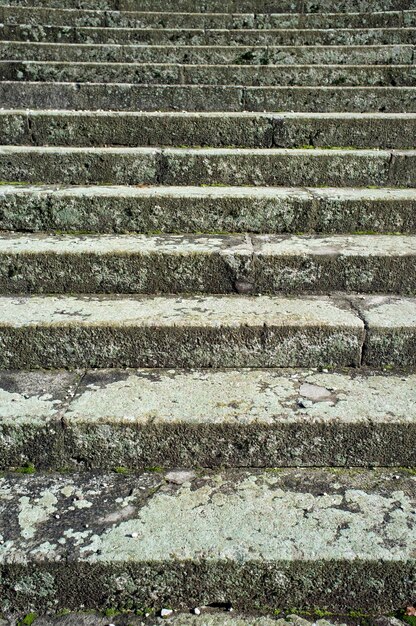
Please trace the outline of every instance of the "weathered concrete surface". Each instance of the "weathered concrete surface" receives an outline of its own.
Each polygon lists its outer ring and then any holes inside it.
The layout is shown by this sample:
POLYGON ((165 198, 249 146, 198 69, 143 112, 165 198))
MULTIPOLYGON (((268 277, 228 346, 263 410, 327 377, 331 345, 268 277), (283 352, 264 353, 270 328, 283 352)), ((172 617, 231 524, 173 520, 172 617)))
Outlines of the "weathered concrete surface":
POLYGON ((45 297, 0 298, 0 340, 1 350, 0 367, 11 369, 53 367, 110 367, 114 366, 175 367, 235 367, 347 366, 359 364, 364 336, 364 325, 343 299, 315 298, 252 298, 245 296, 179 297, 149 297, 51 296, 45 297))
POLYGON ((279 114, 253 113, 192 113, 184 112, 168 113, 148 112, 70 111, 46 111, 0 110, 0 133, 3 145, 70 146, 176 146, 243 147, 291 147, 313 146, 317 147, 398 148, 414 148, 416 144, 416 114, 358 113, 283 113, 279 114))
POLYGON ((197 458, 198 465, 208 467, 321 466, 416 466, 416 450, 412 443, 416 435, 416 374, 347 371, 322 373, 305 370, 111 370, 70 373, 5 372, 0 375, 0 468, 30 465, 47 469, 74 468, 143 468, 156 465, 166 467, 193 467, 197 458))
POLYGON ((387 150, 297 149, 183 148, 105 148, 1 146, 0 151, 0 172, 5 182, 84 184, 104 183, 130 185, 239 185, 266 186, 270 185, 363 187, 367 186, 416 187, 416 150, 404 150, 391 152, 387 150))
POLYGON ((117 372, 109 371, 87 373, 65 415, 67 457, 76 449, 79 458, 93 467, 148 466, 150 462, 172 466, 191 466, 196 454, 200 465, 266 466, 335 464, 340 465, 414 465, 415 451, 411 443, 416 425, 414 410, 416 404, 415 375, 389 375, 372 372, 315 373, 298 370, 287 371, 253 370, 227 371, 161 371, 117 372))
POLYGON ((325 233, 383 232, 416 233, 416 192, 411 189, 372 189, 326 188, 304 189, 299 188, 195 187, 129 187, 123 186, 83 187, 0 185, 0 226, 2 230, 110 232, 152 232, 179 233, 202 232, 325 233))
POLYGON ((177 608, 228 602, 239 609, 297 606, 331 608, 335 611, 358 610, 386 611, 411 603, 414 594, 416 530, 415 514, 416 478, 404 470, 358 471, 309 470, 246 471, 152 474, 131 477, 114 475, 7 475, 1 478, 3 509, 1 556, 3 587, 1 601, 3 611, 78 609, 82 605, 86 608, 131 608, 168 605, 177 608))
POLYGON ((81 379, 82 372, 55 371, 51 372, 42 371, 34 372, 0 371, 0 439, 1 443, 0 464, 1 468, 18 467, 34 463, 37 467, 52 468, 59 468, 63 466, 64 434, 62 417, 81 379))
POLYGON ((335 13, 304 14, 300 13, 204 13, 136 12, 132 12, 67 9, 58 9, 28 6, 0 6, 0 21, 9 24, 20 24, 101 27, 145 28, 228 29, 277 29, 308 28, 320 29, 329 28, 398 28, 404 26, 414 26, 416 22, 416 12, 411 10, 406 11, 335 13))
POLYGON ((331 236, 326 237, 270 235, 259 236, 201 235, 122 235, 78 236, 18 235, 0 235, 0 294, 47 293, 244 293, 253 294, 300 293, 326 293, 332 291, 352 291, 366 293, 416 294, 416 236, 385 235, 331 236))
POLYGON ((411 64, 415 47, 409 44, 353 46, 322 46, 318 47, 302 46, 180 46, 158 46, 99 44, 92 45, 33 42, 8 42, 0 42, 0 59, 22 61, 29 59, 33 61, 76 62, 82 61, 99 62, 111 62, 166 63, 168 58, 169 63, 218 65, 223 64, 255 65, 294 64, 339 64, 360 65, 411 64))
MULTIPOLYGON (((259 291, 255 286, 257 281, 253 264, 253 244, 247 236, 160 235, 152 236, 129 235, 89 237, 85 236, 69 237, 63 236, 0 236, 0 292, 9 293, 231 293, 238 292, 239 283, 249 282, 250 292, 259 291)), ((406 264, 405 260, 413 245, 416 256, 416 240, 403 240, 402 254, 395 267, 406 264), (412 246, 406 251, 408 245, 412 246)), ((411 259, 402 281, 413 272, 411 259)), ((394 253, 390 245, 388 255, 394 253)))
POLYGON ((219 111, 223 112, 254 111, 262 112, 266 111, 335 112, 341 111, 360 112, 416 112, 416 87, 307 87, 244 87, 209 85, 154 85, 63 83, 10 82, 4 81, 1 86, 0 105, 4 108, 70 109, 74 110, 169 111, 219 111))
POLYGON ((285 64, 265 65, 183 65, 168 63, 114 63, 27 61, 0 61, 0 79, 6 81, 108 83, 202 85, 293 86, 413 86, 416 82, 416 67, 409 65, 292 65, 285 64))
POLYGON ((415 36, 414 25, 398 28, 359 28, 285 29, 236 29, 232 30, 220 29, 142 28, 80 27, 40 25, 5 24, 0 26, 0 36, 3 41, 27 41, 90 44, 200 45, 274 46, 283 45, 299 46, 318 45, 369 45, 414 44, 415 36))
MULTIPOLYGON (((92 0, 41 0, 36 5, 49 7, 64 8, 134 11, 200 12, 231 13, 245 12, 254 13, 317 13, 363 11, 393 11, 415 9, 412 0, 359 0, 321 0, 318 5, 314 0, 303 1, 297 0, 253 0, 208 0, 178 0, 167 2, 163 0, 100 0, 92 2, 92 0)), ((0 5, 24 6, 31 5, 31 0, 1 0, 0 5)))
POLYGON ((352 300, 366 323, 367 331, 366 343, 363 354, 363 363, 367 365, 376 364, 402 366, 412 366, 416 364, 416 298, 403 299, 391 297, 375 296, 362 297, 358 296, 352 300))

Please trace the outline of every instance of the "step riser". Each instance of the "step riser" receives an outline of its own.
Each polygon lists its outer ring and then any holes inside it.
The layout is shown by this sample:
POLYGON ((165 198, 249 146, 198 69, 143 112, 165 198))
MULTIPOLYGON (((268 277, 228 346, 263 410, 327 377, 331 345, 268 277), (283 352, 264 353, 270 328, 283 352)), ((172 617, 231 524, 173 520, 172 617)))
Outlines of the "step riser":
POLYGON ((0 151, 0 170, 3 181, 54 184, 72 184, 167 185, 288 186, 313 186, 366 187, 371 186, 416 187, 416 152, 397 152, 373 151, 301 150, 296 153, 275 149, 266 152, 227 150, 184 150, 166 149, 163 153, 155 149, 68 149, 14 148, 3 147, 0 151))
POLYGON ((21 40, 25 41, 91 44, 131 44, 162 45, 219 45, 226 46, 237 45, 241 46, 314 45, 370 45, 415 44, 415 28, 360 30, 277 30, 271 31, 263 30, 210 30, 212 31, 174 29, 170 30, 160 29, 132 29, 82 28, 36 25, 0 25, 0 39, 5 40, 21 40))
POLYGON ((416 66, 373 66, 347 67, 339 66, 331 67, 309 66, 292 67, 282 66, 214 66, 135 64, 60 64, 28 62, 13 62, 1 61, 0 66, 0 80, 11 81, 109 83, 200 85, 221 85, 284 86, 288 85, 305 86, 414 86, 416 82, 416 66))
POLYGON ((284 48, 222 47, 174 47, 170 46, 153 48, 138 46, 123 47, 113 46, 85 46, 54 44, 31 44, 6 42, 0 44, 0 59, 10 61, 22 61, 29 59, 36 61, 71 62, 162 63, 166 62, 195 65, 202 64, 225 65, 325 64, 370 65, 413 64, 414 46, 405 45, 374 47, 329 47, 325 48, 291 47, 284 48))
POLYGON ((4 372, 0 377, 2 404, 0 415, 0 433, 3 443, 0 456, 0 469, 31 464, 37 468, 54 469, 62 468, 110 470, 119 467, 139 469, 157 466, 169 468, 194 466, 196 450, 200 467, 262 467, 361 466, 372 465, 411 467, 416 464, 416 448, 402 444, 416 437, 416 423, 408 419, 408 405, 415 401, 416 376, 398 377, 375 372, 314 374, 304 370, 201 370, 190 373, 185 371, 145 370, 135 371, 106 370, 95 372, 4 372), (38 409, 33 409, 33 398, 38 400, 38 409), (394 399, 394 414, 390 413, 394 399))
POLYGON ((25 190, 18 187, 0 186, 0 226, 1 230, 48 231, 73 231, 111 233, 136 232, 140 233, 157 232, 207 232, 314 233, 348 233, 368 231, 416 233, 416 199, 410 196, 396 197, 390 192, 380 198, 375 191, 367 191, 366 196, 361 195, 344 198, 339 196, 339 190, 314 189, 313 193, 297 190, 282 195, 277 193, 261 195, 237 193, 233 196, 219 194, 219 189, 210 190, 210 195, 201 195, 201 189, 181 194, 167 193, 162 195, 158 188, 157 201, 154 193, 137 195, 129 187, 116 194, 108 188, 100 188, 97 194, 84 189, 79 193, 70 190, 54 191, 25 190))
MULTIPOLYGON (((36 6, 54 7, 60 9, 74 8, 79 9, 107 10, 166 12, 178 12, 253 13, 298 13, 371 12, 410 10, 415 8, 412 0, 322 0, 318 3, 314 0, 178 0, 129 0, 39 0, 36 6)), ((1 0, 0 6, 32 6, 32 0, 1 0)))
POLYGON ((101 475, 6 475, 3 479, 5 493, 1 505, 5 517, 2 571, 2 609, 9 607, 21 612, 69 609, 117 609, 170 606, 174 609, 228 603, 236 609, 271 611, 276 605, 289 612, 291 606, 317 607, 330 606, 334 612, 367 611, 391 611, 410 602, 414 591, 414 477, 403 470, 354 471, 307 470, 267 472, 241 471, 217 473, 148 473, 133 476, 101 475), (9 519, 20 520, 17 524, 6 523, 9 519))
POLYGON ((274 88, 205 86, 157 86, 112 84, 108 85, 85 84, 6 82, 1 85, 0 106, 7 109, 13 108, 24 109, 112 110, 127 111, 210 111, 233 112, 246 111, 259 112, 270 111, 325 112, 416 112, 416 87, 406 87, 398 89, 392 87, 361 88, 335 87, 278 87, 274 88))
POLYGON ((166 28, 188 28, 231 29, 258 28, 263 29, 302 28, 397 28, 416 25, 416 11, 398 12, 330 14, 261 14, 246 13, 234 15, 230 14, 166 13, 124 13, 115 12, 54 10, 28 7, 0 7, 0 22, 8 24, 70 26, 83 27, 166 28))
POLYGON ((401 238, 396 236, 385 239, 373 237, 311 239, 307 238, 239 237, 224 236, 200 237, 131 237, 88 239, 83 238, 7 237, 0 239, 0 294, 126 293, 153 294, 234 293, 244 289, 243 293, 256 294, 322 294, 334 291, 409 294, 416 293, 416 246, 414 238, 401 238))
POLYGON ((289 148, 313 145, 317 147, 394 148, 411 148, 415 147, 416 127, 416 118, 397 117, 375 118, 368 116, 361 118, 344 118, 340 117, 326 118, 270 116, 241 116, 161 115, 103 115, 67 114, 28 114, 17 112, 0 112, 0 134, 3 145, 68 146, 169 146, 248 147, 268 148, 272 147, 289 148))

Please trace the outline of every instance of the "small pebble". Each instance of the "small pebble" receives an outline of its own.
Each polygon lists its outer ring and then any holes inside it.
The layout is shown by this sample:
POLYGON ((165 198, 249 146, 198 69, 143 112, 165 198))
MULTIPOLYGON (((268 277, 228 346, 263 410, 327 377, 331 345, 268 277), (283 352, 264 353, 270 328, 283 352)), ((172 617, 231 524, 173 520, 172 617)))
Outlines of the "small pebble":
POLYGON ((199 615, 201 614, 201 610, 197 607, 196 607, 193 612, 194 612, 195 615, 199 615))
POLYGON ((134 539, 138 538, 138 534, 137 532, 133 532, 131 535, 131 538, 135 538, 134 539))
POLYGON ((173 613, 173 610, 171 609, 162 609, 161 612, 161 617, 164 618, 170 617, 173 613))

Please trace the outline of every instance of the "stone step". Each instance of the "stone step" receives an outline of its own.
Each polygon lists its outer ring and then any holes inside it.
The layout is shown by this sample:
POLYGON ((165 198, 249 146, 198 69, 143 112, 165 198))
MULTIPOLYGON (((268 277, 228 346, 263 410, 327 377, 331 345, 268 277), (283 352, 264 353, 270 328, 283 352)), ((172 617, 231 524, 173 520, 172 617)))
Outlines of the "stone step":
MULTIPOLYGON (((300 298, 231 296, 79 296, 62 296, 0 297, 0 368, 9 369, 96 367, 304 367, 360 366, 365 338, 364 323, 344 297, 333 298, 304 296, 300 298)), ((415 361, 415 328, 403 327, 403 315, 416 312, 415 300, 398 300, 396 321, 387 330, 387 334, 375 327, 371 336, 376 346, 367 348, 374 366, 388 362, 398 366, 412 366, 415 361), (382 358, 376 364, 378 349, 382 358)))
POLYGON ((64 609, 119 609, 170 606, 174 609, 227 603, 239 610, 271 612, 277 607, 332 607, 332 611, 391 611, 398 606, 410 605, 414 591, 416 526, 415 513, 415 476, 405 469, 377 470, 286 469, 279 471, 250 470, 146 473, 129 476, 110 474, 6 474, 2 479, 2 585, 1 610, 46 612, 64 609))
POLYGON ((0 468, 31 466, 47 469, 142 469, 148 467, 226 467, 391 466, 416 466, 416 448, 411 444, 416 435, 416 415, 410 408, 416 405, 416 373, 382 372, 368 369, 318 372, 304 369, 174 370, 157 369, 127 370, 49 371, 4 371, 0 373, 0 433, 1 439, 0 468))
POLYGON ((338 296, 330 298, 320 296, 286 297, 225 295, 209 296, 57 296, 0 297, 0 368, 7 369, 102 367, 339 367, 366 365, 373 367, 412 367, 416 365, 416 299, 390 296, 338 296))
POLYGON ((416 293, 416 237, 384 236, 335 236, 329 237, 291 236, 287 237, 267 235, 250 237, 222 235, 211 236, 169 235, 143 236, 137 235, 89 236, 2 235, 0 239, 0 292, 5 293, 226 293, 240 292, 254 294, 269 293, 324 293, 330 291, 380 292, 409 294, 416 293), (151 272, 157 266, 158 272, 151 272))
MULTIPOLYGON (((241 614, 231 616, 228 611, 232 609, 225 604, 223 608, 200 607, 193 607, 192 612, 185 613, 181 612, 172 614, 168 619, 168 623, 172 626, 314 626, 315 623, 319 626, 345 626, 346 621, 354 626, 360 623, 359 619, 354 619, 347 615, 336 615, 329 611, 309 611, 306 617, 292 614, 280 612, 279 617, 248 614, 241 614), (321 618, 322 613, 326 618, 321 618)), ((108 616, 90 610, 88 614, 81 612, 68 612, 37 616, 34 622, 34 626, 108 626, 108 616)), ((166 621, 166 617, 161 617, 161 613, 150 611, 148 619, 131 611, 124 611, 111 617, 111 622, 116 626, 124 626, 127 618, 129 626, 162 626, 166 621)), ((366 620, 370 626, 403 626, 403 621, 392 616, 380 616, 374 617, 369 615, 366 620)), ((1 626, 11 626, 7 621, 1 626)))
POLYGON ((239 30, 213 29, 172 29, 87 27, 0 24, 0 40, 21 40, 26 41, 89 44, 130 44, 163 45, 207 45, 238 46, 317 45, 386 45, 415 44, 416 29, 409 27, 396 28, 326 29, 246 29, 239 30))
POLYGON ((154 84, 159 85, 173 84, 184 85, 199 85, 298 86, 416 86, 416 65, 380 65, 376 66, 360 65, 246 65, 183 65, 167 63, 149 63, 145 64, 133 63, 47 62, 43 61, 0 61, 0 80, 11 81, 61 82, 154 84))
MULTIPOLYGON (((37 0, 36 6, 50 8, 67 9, 71 8, 80 9, 159 12, 192 12, 239 13, 243 12, 254 13, 316 13, 341 12, 370 12, 410 10, 414 10, 414 0, 320 0, 318 4, 317 0, 37 0)), ((0 0, 0 6, 24 6, 33 7, 33 0, 0 0)))
POLYGON ((317 114, 291 113, 268 114, 230 113, 147 113, 88 111, 44 111, 4 110, 0 111, 0 134, 4 145, 67 146, 124 146, 251 147, 255 148, 286 147, 338 147, 407 149, 415 146, 416 128, 416 114, 358 113, 317 114))
POLYGON ((315 14, 293 13, 227 13, 129 12, 69 9, 54 9, 42 7, 12 6, 0 6, 0 22, 11 24, 21 24, 69 26, 147 28, 162 28, 231 29, 258 28, 262 29, 287 28, 395 28, 416 26, 416 11, 386 11, 362 13, 321 13, 315 14))
POLYGON ((273 148, 265 149, 207 148, 103 148, 0 146, 0 172, 4 181, 52 184, 99 184, 188 186, 192 185, 273 186, 286 185, 295 186, 386 187, 416 187, 416 150, 410 150, 298 149, 273 148))
POLYGON ((416 47, 408 44, 353 46, 274 46, 270 47, 228 46, 154 46, 132 45, 127 46, 95 44, 68 44, 6 41, 0 43, 0 59, 10 61, 38 61, 71 62, 83 61, 104 63, 108 62, 127 63, 165 63, 167 59, 172 63, 188 64, 239 65, 314 64, 379 65, 413 64, 416 47))
POLYGON ((136 232, 147 233, 249 232, 274 233, 334 233, 391 232, 416 233, 416 193, 414 189, 366 189, 316 188, 312 189, 256 187, 119 187, 115 186, 87 187, 0 185, 0 230, 118 233, 136 232))
POLYGON ((156 294, 228 293, 259 294, 323 294, 333 291, 371 293, 416 294, 416 236, 363 235, 322 237, 304 236, 259 235, 250 237, 243 235, 102 235, 98 236, 14 235, 0 235, 0 293, 7 294, 123 293, 156 294))
POLYGON ((113 84, 15 82, 2 82, 0 93, 0 107, 7 109, 13 108, 89 110, 150 111, 241 112, 247 111, 258 112, 270 111, 325 112, 416 112, 416 87, 288 87, 254 87, 183 85, 149 85, 113 84))

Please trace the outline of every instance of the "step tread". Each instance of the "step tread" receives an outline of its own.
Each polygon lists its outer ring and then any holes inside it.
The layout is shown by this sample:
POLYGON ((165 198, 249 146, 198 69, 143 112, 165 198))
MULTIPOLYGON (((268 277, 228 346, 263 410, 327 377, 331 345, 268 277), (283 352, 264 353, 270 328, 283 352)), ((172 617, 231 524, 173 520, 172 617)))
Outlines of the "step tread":
MULTIPOLYGON (((77 588, 76 604, 95 608, 109 605, 120 608, 127 597, 134 606, 146 605, 151 588, 153 603, 163 602, 168 596, 174 608, 225 601, 240 609, 267 601, 270 597, 282 607, 294 605, 304 591, 305 579, 310 587, 309 602, 318 606, 333 604, 334 609, 360 607, 365 600, 377 609, 411 596, 416 536, 415 477, 405 470, 339 471, 309 470, 256 471, 147 473, 133 476, 105 475, 5 475, 2 479, 4 494, 1 506, 8 519, 19 519, 19 524, 4 523, 2 552, 4 597, 15 598, 15 587, 29 565, 36 566, 37 577, 47 574, 50 583, 49 602, 56 602, 54 609, 75 605, 67 600, 77 588), (393 590, 388 583, 392 575, 397 579, 393 590), (125 577, 131 582, 125 592, 125 577)), ((22 598, 36 610, 45 605, 44 597, 30 586, 22 598)))

